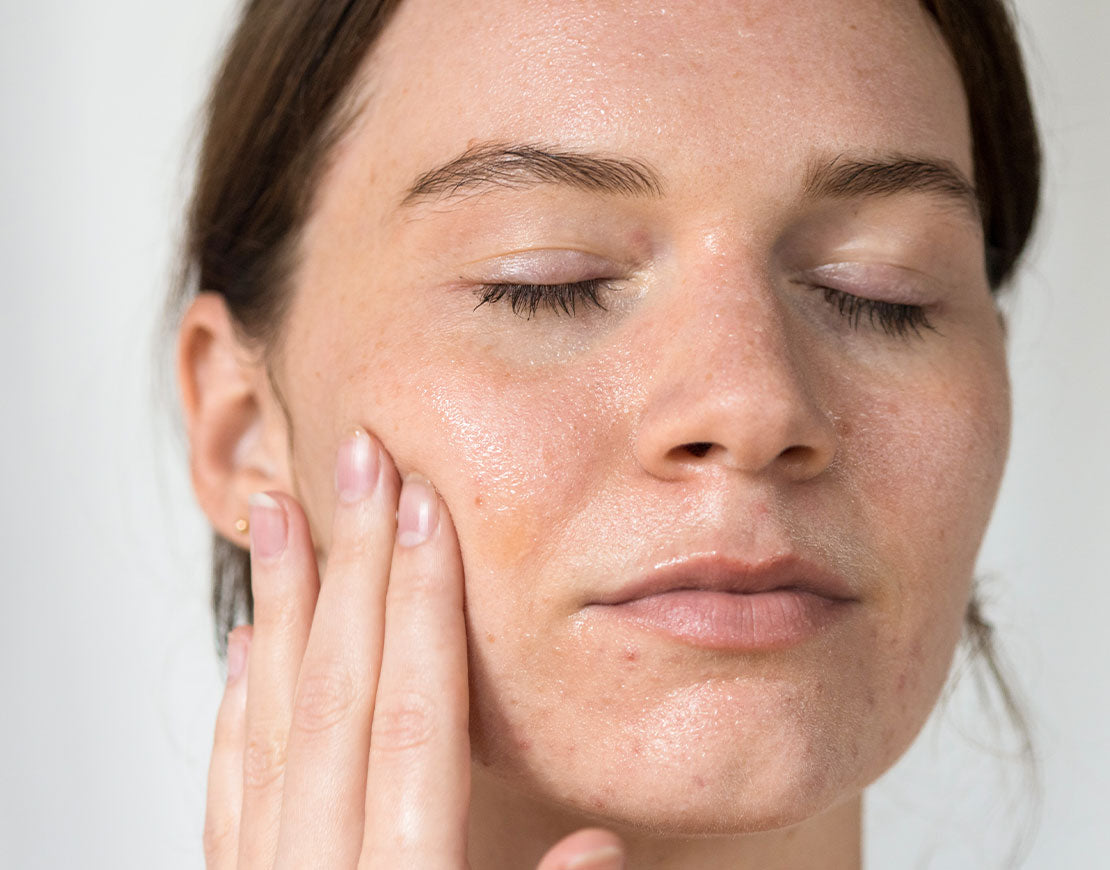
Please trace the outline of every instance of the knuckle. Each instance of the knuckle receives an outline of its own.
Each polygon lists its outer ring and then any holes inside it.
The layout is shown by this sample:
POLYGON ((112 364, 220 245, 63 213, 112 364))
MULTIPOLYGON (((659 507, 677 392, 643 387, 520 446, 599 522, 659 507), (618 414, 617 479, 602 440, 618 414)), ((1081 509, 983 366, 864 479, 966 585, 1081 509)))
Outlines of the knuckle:
POLYGON ((443 596, 444 583, 442 577, 434 570, 424 566, 414 567, 406 572, 402 583, 390 584, 389 593, 393 604, 423 612, 427 606, 439 603, 443 596))
POLYGON ((297 688, 292 717, 293 728, 301 732, 310 734, 329 730, 352 715, 359 705, 360 694, 354 680, 343 669, 332 666, 313 670, 303 674, 297 688))
POLYGON ((401 696, 384 702, 380 699, 374 714, 371 739, 371 753, 393 754, 406 752, 426 746, 435 736, 438 730, 438 723, 433 703, 421 693, 407 692, 401 696))
POLYGON ((297 630, 304 620, 303 610, 292 596, 286 595, 276 596, 271 593, 255 597, 255 623, 266 633, 280 637, 285 637, 297 630))
POLYGON ((281 779, 284 772, 287 750, 285 735, 267 731, 257 731, 248 735, 244 748, 243 769, 243 778, 244 788, 257 791, 268 789, 281 779))
POLYGON ((344 574, 360 572, 365 564, 373 559, 377 552, 373 543, 360 536, 341 534, 337 531, 332 550, 328 556, 328 571, 344 574))

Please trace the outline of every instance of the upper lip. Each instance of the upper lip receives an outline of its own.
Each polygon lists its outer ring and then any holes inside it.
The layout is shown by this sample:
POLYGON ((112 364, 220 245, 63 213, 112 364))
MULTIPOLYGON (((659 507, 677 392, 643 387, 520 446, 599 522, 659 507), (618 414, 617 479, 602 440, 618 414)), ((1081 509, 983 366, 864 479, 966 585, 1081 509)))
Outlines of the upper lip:
POLYGON ((593 604, 614 605, 653 595, 680 590, 720 591, 740 594, 764 592, 779 589, 795 589, 815 594, 833 600, 856 600, 853 590, 842 576, 815 563, 793 555, 783 555, 756 563, 714 554, 685 557, 669 561, 643 573, 631 582, 595 600, 593 604))

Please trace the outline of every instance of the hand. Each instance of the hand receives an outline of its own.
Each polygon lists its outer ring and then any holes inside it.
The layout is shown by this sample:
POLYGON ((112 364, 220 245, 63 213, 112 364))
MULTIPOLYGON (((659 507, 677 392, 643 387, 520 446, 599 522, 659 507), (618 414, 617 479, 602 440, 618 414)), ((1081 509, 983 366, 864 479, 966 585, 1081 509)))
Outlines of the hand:
MULTIPOLYGON (((218 714, 209 777, 204 847, 209 868, 407 868, 455 870, 466 867, 470 782, 467 662, 461 557, 453 524, 442 501, 427 482, 412 476, 402 485, 394 463, 376 439, 360 431, 343 441, 336 474, 337 497, 327 569, 321 583, 305 514, 294 498, 275 492, 251 500, 251 561, 255 624, 234 629, 229 639, 229 680, 218 714)), ((586 828, 565 838, 544 855, 539 870, 619 868, 622 864, 620 840, 611 832, 586 828), (585 855, 600 850, 599 863, 585 862, 585 855)))

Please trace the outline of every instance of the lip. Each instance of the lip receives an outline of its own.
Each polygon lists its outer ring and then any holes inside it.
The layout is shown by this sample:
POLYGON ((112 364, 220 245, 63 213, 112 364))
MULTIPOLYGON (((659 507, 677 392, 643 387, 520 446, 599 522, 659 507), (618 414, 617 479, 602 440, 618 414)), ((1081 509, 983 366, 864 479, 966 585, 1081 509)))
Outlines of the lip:
POLYGON ((791 589, 834 601, 855 601, 857 597, 844 577, 817 564, 793 555, 783 555, 756 564, 713 554, 686 557, 664 563, 642 574, 630 583, 589 602, 598 605, 618 605, 639 599, 671 592, 690 590, 752 594, 791 589))
POLYGON ((755 564, 716 556, 680 559, 644 573, 633 582, 587 605, 586 611, 608 623, 661 634, 675 641, 703 648, 741 652, 773 651, 794 646, 817 634, 848 613, 857 598, 844 578, 815 564, 790 555, 755 564))

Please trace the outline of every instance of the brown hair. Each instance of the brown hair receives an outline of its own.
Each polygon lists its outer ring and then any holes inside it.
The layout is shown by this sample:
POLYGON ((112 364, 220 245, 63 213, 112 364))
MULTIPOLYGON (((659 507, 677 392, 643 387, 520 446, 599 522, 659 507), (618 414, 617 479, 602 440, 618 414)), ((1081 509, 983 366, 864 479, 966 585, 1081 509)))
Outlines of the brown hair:
MULTIPOLYGON (((183 276, 169 303, 168 320, 173 323, 191 295, 199 289, 222 293, 242 335, 268 349, 279 339, 299 237, 332 146, 356 112, 350 100, 358 71, 400 0, 251 0, 245 5, 211 90, 195 188, 188 221, 183 276)), ((986 270, 993 291, 1006 285, 1031 233, 1039 202, 1041 152, 1022 59, 1006 0, 921 0, 936 21, 956 61, 967 96, 974 147, 975 174, 986 242, 986 270)), ((252 620, 249 553, 218 535, 214 536, 212 597, 219 654, 226 654, 226 635, 235 624, 252 620)), ((974 595, 967 613, 965 638, 971 650, 982 655, 995 679, 1002 703, 1028 747, 1028 731, 1010 689, 1000 675, 990 624, 983 618, 978 597, 974 595)))

